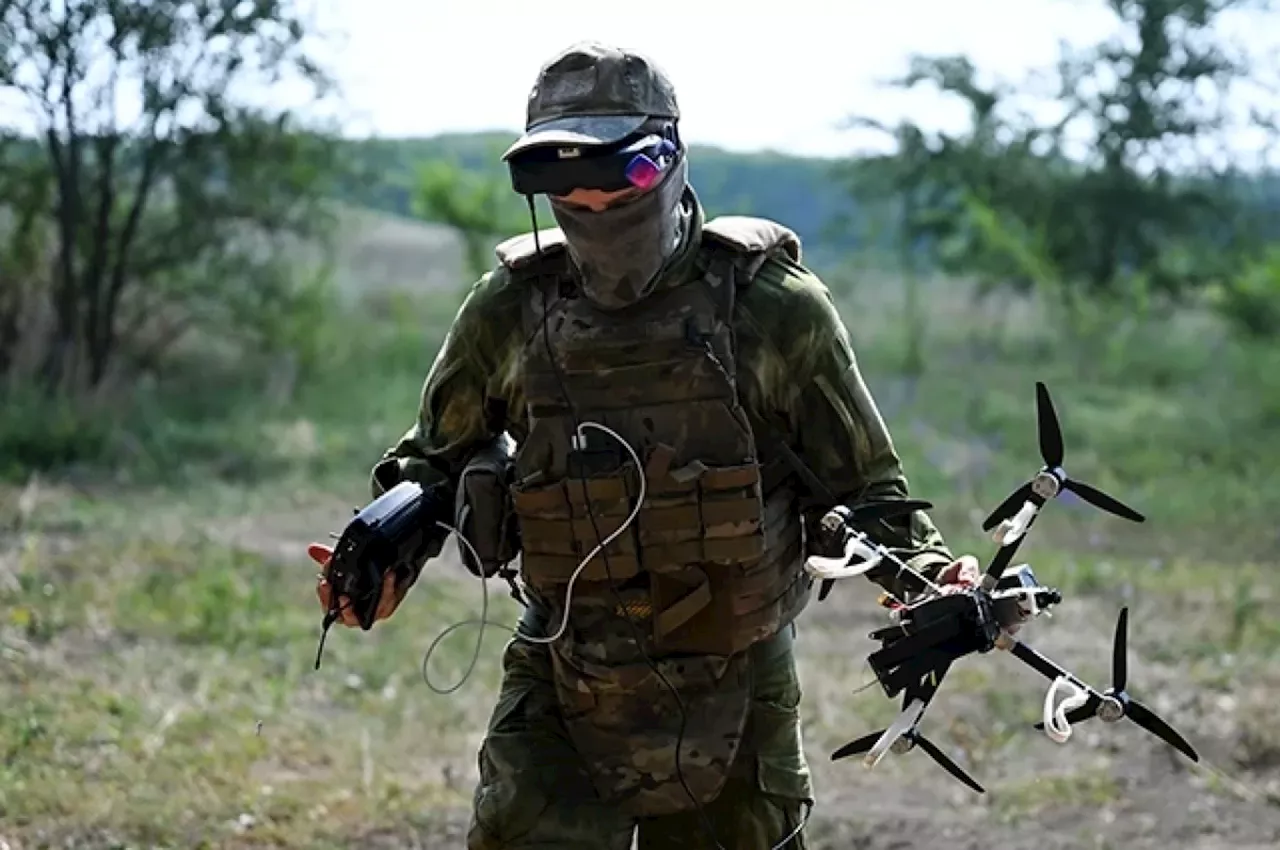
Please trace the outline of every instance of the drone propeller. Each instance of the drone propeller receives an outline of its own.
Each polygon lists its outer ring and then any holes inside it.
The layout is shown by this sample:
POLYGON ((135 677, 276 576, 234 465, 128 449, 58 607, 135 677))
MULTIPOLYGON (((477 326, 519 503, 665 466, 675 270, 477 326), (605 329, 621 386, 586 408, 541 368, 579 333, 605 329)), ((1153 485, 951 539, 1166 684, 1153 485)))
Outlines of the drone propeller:
MULTIPOLYGON (((911 729, 904 733, 898 741, 905 742, 906 746, 897 745, 893 748, 896 753, 908 751, 917 745, 940 766, 961 782, 978 793, 985 793, 985 789, 929 739, 915 729, 911 729)), ((882 729, 859 738, 845 745, 834 752, 831 757, 832 761, 868 752, 886 730, 882 729)))
MULTIPOLYGON (((1129 696, 1126 690, 1127 682, 1127 633, 1128 607, 1121 610, 1117 623, 1113 649, 1112 670, 1112 686, 1101 694, 1092 691, 1083 705, 1065 713, 1064 718, 1069 724, 1074 725, 1096 716, 1106 722, 1114 722, 1126 717, 1142 728, 1181 752, 1193 761, 1198 762, 1199 756, 1192 746, 1174 729, 1145 705, 1129 696)), ((1044 726, 1043 722, 1035 724, 1035 728, 1043 730, 1044 726)))
POLYGON ((1051 468, 1060 467, 1064 459, 1065 449, 1060 424, 1046 386, 1043 382, 1036 382, 1037 421, 1040 452, 1045 464, 1051 468))
POLYGON ((1036 382, 1036 392, 1039 447, 1044 466, 1037 478, 1024 484, 1008 497, 987 517, 982 526, 984 531, 991 531, 1001 522, 1014 516, 1025 502, 1030 501, 1038 507, 1062 490, 1069 490, 1086 502, 1101 510, 1138 523, 1146 521, 1144 516, 1113 497, 1086 483, 1070 479, 1062 467, 1065 451, 1061 427, 1045 383, 1036 382), (1056 485, 1048 480, 1041 484, 1041 479, 1047 475, 1056 480, 1056 485))
POLYGON ((923 500, 904 499, 900 500, 882 500, 866 502, 850 506, 849 511, 853 519, 860 521, 874 519, 885 519, 893 517, 907 515, 919 510, 929 510, 933 507, 932 503, 923 500))

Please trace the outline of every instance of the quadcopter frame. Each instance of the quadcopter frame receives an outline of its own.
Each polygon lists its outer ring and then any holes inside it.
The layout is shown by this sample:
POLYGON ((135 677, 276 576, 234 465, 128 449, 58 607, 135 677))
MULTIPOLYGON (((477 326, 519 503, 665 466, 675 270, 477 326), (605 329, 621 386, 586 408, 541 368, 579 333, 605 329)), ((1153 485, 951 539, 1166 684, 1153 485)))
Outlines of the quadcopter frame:
POLYGON ((869 635, 882 646, 867 658, 881 686, 889 698, 902 694, 902 709, 893 724, 845 744, 831 755, 833 761, 862 753, 866 767, 874 767, 887 752, 904 753, 918 746, 952 776, 980 794, 984 788, 918 730, 919 724, 953 663, 966 655, 1003 649, 1053 682, 1045 698, 1043 720, 1035 725, 1059 743, 1065 743, 1074 725, 1094 717, 1111 724, 1126 717, 1197 763, 1200 756, 1184 737, 1145 705, 1128 695, 1127 644, 1128 608, 1121 609, 1114 636, 1111 686, 1101 692, 1012 634, 1018 627, 1062 601, 1059 591, 1040 585, 1027 565, 1009 566, 1044 505, 1067 490, 1098 508, 1134 522, 1144 522, 1144 516, 1090 485, 1069 478, 1063 468, 1064 450, 1061 429, 1046 386, 1036 382, 1039 446, 1044 466, 989 514, 982 526, 1000 545, 976 587, 947 593, 850 524, 871 513, 882 516, 897 514, 877 502, 860 509, 835 508, 821 520, 822 532, 843 537, 838 557, 811 556, 805 568, 829 590, 833 581, 892 565, 912 596, 909 604, 898 602, 890 614, 893 624, 869 635), (1060 704, 1055 704, 1056 694, 1063 689, 1073 692, 1060 704))

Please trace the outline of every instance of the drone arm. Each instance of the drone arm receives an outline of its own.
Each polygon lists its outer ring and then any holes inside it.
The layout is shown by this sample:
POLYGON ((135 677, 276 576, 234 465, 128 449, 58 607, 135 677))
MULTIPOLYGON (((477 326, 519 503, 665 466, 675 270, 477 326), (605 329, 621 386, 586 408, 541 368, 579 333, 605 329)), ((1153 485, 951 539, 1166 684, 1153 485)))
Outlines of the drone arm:
POLYGON ((1083 687, 1088 688, 1086 684, 1080 681, 1064 668, 1027 644, 1005 633, 997 643, 997 647, 1005 650, 1018 659, 1034 669, 1046 678, 1052 681, 1065 677, 1083 687))
POLYGON ((1105 699, 1104 695, 1038 651, 1006 634, 997 643, 998 647, 1006 650, 1053 682, 1045 695, 1041 727, 1049 737, 1057 743, 1065 743, 1070 737, 1072 723, 1077 719, 1074 715, 1084 711, 1087 717, 1105 699), (1055 707, 1056 697, 1062 689, 1070 692, 1064 701, 1055 707))
POLYGON ((1034 669, 1053 683, 1063 679, 1082 691, 1090 698, 1101 700, 1104 696, 1091 686, 1049 658, 1028 645, 1004 633, 997 643, 997 647, 1005 650, 1034 669))
POLYGON ((1043 507, 1044 500, 1033 494, 1028 497, 1028 501, 1035 505, 1037 513, 1032 516, 1025 529, 1011 541, 1001 546, 992 559, 986 570, 982 585, 988 590, 994 589, 999 580, 1009 566, 1038 515, 1039 509, 1043 507))
POLYGON ((811 553, 806 557, 805 568, 812 577, 821 580, 820 601, 824 599, 837 579, 861 575, 884 588, 892 595, 900 598, 906 593, 938 592, 937 586, 904 558, 929 562, 929 572, 937 572, 933 565, 951 562, 937 551, 923 552, 893 547, 895 531, 888 520, 917 516, 932 506, 929 502, 904 498, 893 498, 874 501, 859 501, 851 505, 839 504, 824 514, 814 527, 811 553), (876 536, 867 530, 875 528, 875 522, 883 527, 876 536))

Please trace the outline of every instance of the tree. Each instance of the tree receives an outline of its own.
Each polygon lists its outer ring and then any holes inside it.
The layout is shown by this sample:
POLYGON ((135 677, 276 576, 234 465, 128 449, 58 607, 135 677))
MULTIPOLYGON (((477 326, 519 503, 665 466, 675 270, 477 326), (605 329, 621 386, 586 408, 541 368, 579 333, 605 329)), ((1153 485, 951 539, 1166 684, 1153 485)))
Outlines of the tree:
POLYGON ((531 229, 531 220, 526 206, 521 198, 513 193, 507 178, 487 171, 470 171, 452 159, 434 158, 422 163, 418 170, 418 180, 413 197, 413 211, 419 218, 448 226, 456 232, 462 241, 467 266, 472 279, 477 279, 492 267, 492 249, 498 241, 531 229))
POLYGON ((1012 107, 1020 96, 1036 94, 1034 86, 980 85, 975 67, 962 57, 914 57, 910 72, 892 84, 907 89, 926 84, 962 100, 970 107, 970 126, 964 134, 928 133, 912 122, 884 130, 899 139, 896 153, 857 169, 861 186, 874 170, 909 182, 913 198, 928 198, 904 224, 913 249, 922 246, 943 266, 979 274, 987 284, 1023 288, 1053 282, 1069 303, 1080 297, 1113 297, 1138 291, 1176 298, 1232 275, 1235 262, 1248 255, 1245 220, 1257 213, 1238 193, 1237 169, 1212 146, 1233 126, 1227 110, 1228 94, 1250 80, 1251 63, 1215 35, 1215 22, 1230 11, 1266 5, 1252 0, 1106 0, 1126 29, 1125 35, 1076 54, 1064 48, 1049 94, 1062 112, 1053 122, 1036 121, 1012 107))
POLYGON ((7 203, 14 204, 19 222, 42 221, 52 235, 53 255, 43 292, 52 315, 38 378, 48 392, 100 386, 125 344, 135 358, 152 359, 191 330, 259 336, 296 294, 282 250, 288 239, 318 236, 325 217, 319 214, 335 151, 328 135, 305 125, 296 111, 253 102, 276 86, 299 86, 316 98, 330 94, 332 81, 310 56, 307 23, 287 0, 0 0, 0 98, 18 99, 27 106, 27 121, 0 127, 24 151, 22 172, 8 172, 7 203))

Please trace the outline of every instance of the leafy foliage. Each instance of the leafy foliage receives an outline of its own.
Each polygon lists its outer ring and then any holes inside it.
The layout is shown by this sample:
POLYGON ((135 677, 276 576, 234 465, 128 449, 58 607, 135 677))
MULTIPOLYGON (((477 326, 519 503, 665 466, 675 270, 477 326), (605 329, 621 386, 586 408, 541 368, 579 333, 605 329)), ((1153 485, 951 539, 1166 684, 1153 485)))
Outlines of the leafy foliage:
POLYGON ((965 56, 914 57, 908 73, 890 83, 904 90, 926 85, 966 103, 970 123, 964 134, 928 133, 909 120, 890 128, 859 117, 853 123, 878 127, 897 142, 894 154, 858 160, 846 166, 846 179, 883 209, 899 210, 902 240, 925 251, 947 271, 978 275, 988 288, 1052 288, 1073 309, 1082 299, 1183 300, 1255 273, 1267 238, 1268 209, 1247 191, 1257 175, 1233 160, 1223 162, 1217 145, 1233 126, 1224 101, 1255 74, 1246 56, 1232 54, 1213 32, 1218 18, 1233 8, 1259 5, 1245 0, 1107 0, 1128 33, 1079 53, 1064 48, 1049 95, 1061 113, 1051 122, 1036 119, 1017 105, 1038 94, 1034 84, 985 83, 965 56))
MULTIPOLYGON (((124 352, 135 366, 148 364, 193 330, 270 345, 278 318, 290 312, 300 295, 293 272, 279 261, 278 247, 285 238, 316 235, 324 221, 319 205, 328 191, 326 178, 336 166, 335 150, 325 134, 303 125, 292 111, 261 108, 246 94, 252 87, 284 80, 300 81, 321 98, 332 83, 303 45, 311 34, 289 0, 158 0, 145 4, 105 0, 0 0, 0 94, 26 103, 31 124, 0 126, 0 160, 4 193, 17 219, 0 262, 14 267, 0 304, 0 324, 10 328, 48 316, 33 342, 39 351, 32 369, 47 392, 97 388, 124 352)), ((17 348, 11 342, 0 355, 0 366, 16 369, 17 348)))
POLYGON ((451 226, 462 239, 468 268, 472 279, 477 279, 492 267, 492 248, 496 242, 531 229, 529 213, 519 198, 513 194, 506 182, 487 172, 467 170, 455 160, 440 158, 425 161, 419 166, 418 181, 411 211, 419 218, 451 226))

